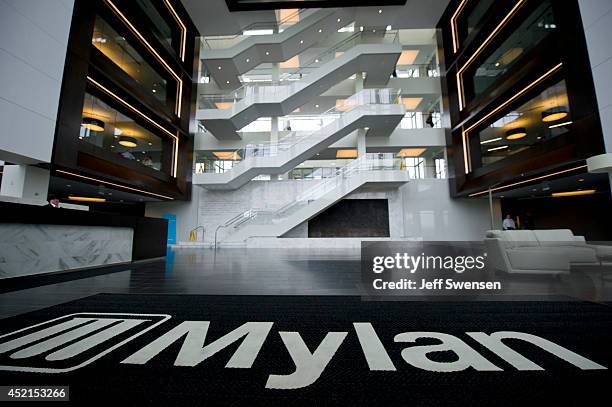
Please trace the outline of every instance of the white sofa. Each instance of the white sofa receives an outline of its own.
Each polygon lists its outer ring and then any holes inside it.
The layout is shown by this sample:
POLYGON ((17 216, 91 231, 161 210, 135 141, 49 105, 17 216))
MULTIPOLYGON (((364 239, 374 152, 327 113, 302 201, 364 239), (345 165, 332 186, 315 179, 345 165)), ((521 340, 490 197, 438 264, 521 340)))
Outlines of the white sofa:
POLYGON ((551 230, 488 230, 484 241, 489 263, 494 269, 510 273, 539 274, 556 274, 569 273, 571 265, 587 265, 600 264, 600 253, 612 248, 605 246, 601 247, 588 245, 583 236, 574 236, 571 230, 565 229, 555 229, 551 230))

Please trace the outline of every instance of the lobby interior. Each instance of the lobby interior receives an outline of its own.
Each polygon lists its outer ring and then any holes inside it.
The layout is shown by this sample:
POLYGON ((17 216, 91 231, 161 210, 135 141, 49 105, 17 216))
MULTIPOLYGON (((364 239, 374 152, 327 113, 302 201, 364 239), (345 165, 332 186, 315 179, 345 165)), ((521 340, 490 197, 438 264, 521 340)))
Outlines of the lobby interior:
MULTIPOLYGON (((0 218, 0 385, 71 385, 70 401, 83 403, 95 398, 138 402, 192 405, 199 401, 225 405, 296 404, 323 405, 372 404, 463 405, 460 395, 469 390, 475 405, 586 401, 582 393, 603 394, 612 356, 606 344, 612 337, 612 49, 607 42, 612 25, 612 4, 605 0, 519 0, 501 3, 490 0, 279 1, 239 0, 0 0, 0 218), (429 251, 453 255, 484 254, 486 281, 499 281, 504 290, 438 294, 427 291, 371 294, 371 255, 404 251, 425 256, 429 251), (52 347, 51 340, 33 339, 39 327, 71 316, 96 318, 92 326, 112 317, 117 340, 136 326, 153 325, 89 360, 101 342, 77 353, 75 338, 65 340, 70 358, 52 347), (144 362, 130 364, 160 332, 156 324, 176 325, 210 320, 210 338, 192 341, 200 328, 184 331, 144 362), (540 370, 474 340, 476 331, 533 334, 506 342, 540 370), (239 331, 251 321, 275 321, 258 358, 247 367, 242 359, 252 331, 239 331), (332 347, 333 340, 339 341, 319 371, 308 385, 298 385, 300 363, 332 347), (416 343, 433 349, 414 361, 396 342, 416 343), (202 351, 204 356, 192 366, 178 359, 202 351), (276 377, 290 377, 288 390, 270 385, 276 377), (483 354, 464 359, 460 351, 465 344, 483 354), (376 331, 366 338, 358 325, 369 321, 376 331), (539 385, 522 392, 530 381, 539 385), (204 349, 186 350, 193 343, 204 349)), ((473 277, 458 271, 457 279, 473 277)))

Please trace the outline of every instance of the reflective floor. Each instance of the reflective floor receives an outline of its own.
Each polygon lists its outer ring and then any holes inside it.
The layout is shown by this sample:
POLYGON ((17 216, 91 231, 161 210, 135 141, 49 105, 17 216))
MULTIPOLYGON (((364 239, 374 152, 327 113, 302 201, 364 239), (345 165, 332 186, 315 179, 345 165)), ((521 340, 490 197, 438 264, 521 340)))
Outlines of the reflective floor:
POLYGON ((122 271, 0 294, 0 318, 12 316, 99 293, 142 293, 228 295, 359 295, 360 269, 360 250, 340 249, 336 250, 220 249, 215 252, 210 249, 172 249, 164 260, 128 266, 122 271))
MULTIPOLYGON (((53 277, 50 284, 0 293, 0 319, 100 293, 194 294, 209 295, 361 295, 360 251, 347 249, 221 249, 217 250, 197 248, 169 250, 166 259, 113 268, 113 272, 67 281, 68 274, 58 283, 53 277)), ((558 299, 559 295, 586 301, 607 302, 612 301, 612 270, 605 271, 595 269, 591 271, 579 270, 563 276, 542 276, 495 274, 490 278, 501 281, 506 291, 502 297, 485 295, 473 298, 481 300, 512 300, 507 294, 526 296, 533 300, 558 299)), ((413 293, 410 298, 417 296, 427 297, 430 293, 413 293)), ((402 299, 394 296, 394 300, 402 299)))

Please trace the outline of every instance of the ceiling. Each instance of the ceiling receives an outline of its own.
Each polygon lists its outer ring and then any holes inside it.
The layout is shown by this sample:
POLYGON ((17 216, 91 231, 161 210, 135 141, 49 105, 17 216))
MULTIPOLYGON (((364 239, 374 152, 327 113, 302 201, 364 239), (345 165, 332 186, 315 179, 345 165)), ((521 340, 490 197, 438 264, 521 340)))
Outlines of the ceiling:
MULTIPOLYGON (((522 199, 545 198, 551 198, 551 194, 557 192, 564 192, 582 190, 589 190, 593 189, 598 193, 610 194, 610 187, 607 174, 580 173, 571 176, 543 181, 520 188, 508 190, 504 190, 493 193, 493 198, 509 198, 522 199)), ((488 199, 488 194, 483 194, 481 198, 488 199)), ((564 199, 562 198, 553 198, 556 199, 564 199)))
MULTIPOLYGON (((382 6, 356 7, 356 26, 373 27, 383 27, 390 25, 395 29, 422 29, 435 27, 448 4, 450 0, 407 0, 404 6, 382 6)), ((246 27, 254 23, 276 22, 276 15, 274 10, 245 11, 230 12, 225 0, 181 0, 184 6, 202 36, 231 35, 239 33, 246 27)))
POLYGON ((105 186, 101 184, 92 184, 80 182, 76 180, 63 178, 55 175, 50 178, 49 189, 49 195, 58 197, 64 202, 87 205, 87 202, 71 201, 65 198, 69 196, 100 198, 106 199, 107 202, 125 203, 134 202, 155 202, 160 200, 147 195, 142 195, 126 192, 122 190, 114 189, 105 186))

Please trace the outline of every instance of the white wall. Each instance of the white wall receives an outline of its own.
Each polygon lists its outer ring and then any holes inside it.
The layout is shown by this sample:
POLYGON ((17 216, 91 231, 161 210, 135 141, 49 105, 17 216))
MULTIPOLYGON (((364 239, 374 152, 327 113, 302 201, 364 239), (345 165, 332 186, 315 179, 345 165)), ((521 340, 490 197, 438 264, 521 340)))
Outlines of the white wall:
MULTIPOLYGON (((427 179, 407 183, 401 190, 401 194, 403 213, 404 238, 421 238, 427 241, 441 241, 470 240, 479 241, 483 239, 486 231, 491 229, 490 211, 488 199, 451 199, 449 192, 448 180, 427 179)), ((494 228, 501 229, 501 209, 498 201, 494 200, 494 228)))
MULTIPOLYGON (((412 181, 401 187, 382 191, 361 190, 349 195, 346 199, 389 199, 390 235, 393 239, 411 238, 439 241, 450 240, 482 240, 485 231, 491 229, 488 199, 450 199, 448 180, 427 179, 412 181)), ((177 202, 149 203, 146 207, 146 216, 159 217, 164 213, 173 213, 177 215, 177 241, 184 242, 188 240, 190 230, 198 225, 204 226, 206 231, 204 241, 210 243, 214 241, 215 228, 234 216, 250 209, 272 210, 290 203, 297 194, 321 181, 315 180, 284 180, 280 181, 254 181, 235 191, 214 191, 195 186, 191 202, 177 202)), ((301 225, 288 233, 285 237, 307 237, 307 226, 301 225)), ((498 201, 494 204, 495 212, 495 228, 501 226, 501 215, 498 201)), ((218 237, 221 242, 228 230, 220 229, 218 237)))
POLYGON ((74 0, 0 0, 0 159, 16 163, 31 163, 50 162, 61 86, 74 0))
POLYGON ((579 0, 580 9, 583 23, 596 93, 607 152, 612 152, 612 47, 610 43, 612 36, 612 0, 579 0))

